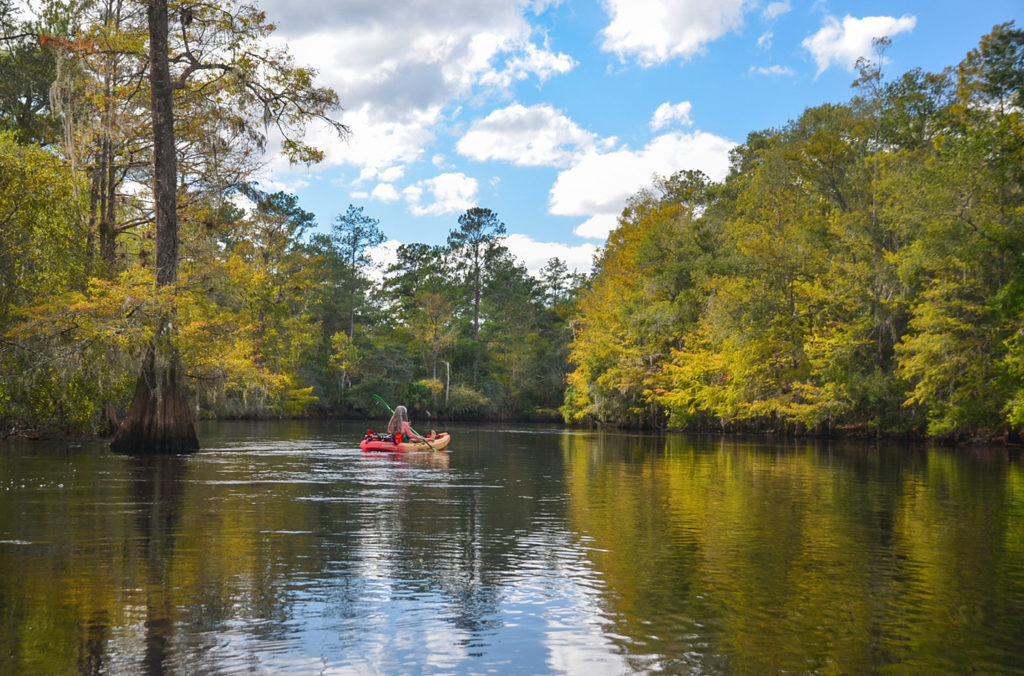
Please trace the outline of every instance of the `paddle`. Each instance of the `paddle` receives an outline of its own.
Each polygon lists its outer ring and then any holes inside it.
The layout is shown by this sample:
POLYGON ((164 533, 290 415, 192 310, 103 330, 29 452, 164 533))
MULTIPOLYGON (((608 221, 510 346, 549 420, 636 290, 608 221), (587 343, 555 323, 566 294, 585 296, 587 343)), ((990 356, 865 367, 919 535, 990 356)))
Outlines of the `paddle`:
MULTIPOLYGON (((426 436, 419 434, 410 424, 410 430, 414 433, 421 437, 426 444, 430 447, 433 452, 437 452, 437 449, 428 441, 426 436)), ((390 406, 383 398, 376 394, 372 395, 381 403, 382 403, 391 414, 394 415, 394 410, 390 406)))

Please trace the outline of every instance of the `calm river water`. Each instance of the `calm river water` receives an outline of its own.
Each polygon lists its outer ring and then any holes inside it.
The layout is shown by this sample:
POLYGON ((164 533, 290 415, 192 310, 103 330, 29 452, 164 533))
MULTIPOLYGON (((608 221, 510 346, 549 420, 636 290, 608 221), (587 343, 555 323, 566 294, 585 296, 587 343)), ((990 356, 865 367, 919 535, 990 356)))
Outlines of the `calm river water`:
POLYGON ((142 459, 113 455, 101 444, 8 443, 0 445, 0 674, 400 674, 845 673, 1024 673, 1024 463, 1003 451, 974 452, 848 444, 818 444, 572 431, 540 427, 455 427, 449 452, 404 455, 362 453, 358 447, 364 425, 286 422, 200 425, 201 452, 185 458, 142 459))

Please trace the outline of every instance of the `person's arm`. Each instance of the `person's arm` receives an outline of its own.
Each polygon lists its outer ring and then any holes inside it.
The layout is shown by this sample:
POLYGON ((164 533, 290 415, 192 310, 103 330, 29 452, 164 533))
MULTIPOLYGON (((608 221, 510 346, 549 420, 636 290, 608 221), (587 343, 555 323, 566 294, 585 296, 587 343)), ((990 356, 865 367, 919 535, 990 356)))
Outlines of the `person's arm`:
POLYGON ((407 421, 402 421, 402 430, 403 438, 407 438, 413 440, 423 440, 424 438, 413 431, 409 422, 407 421))

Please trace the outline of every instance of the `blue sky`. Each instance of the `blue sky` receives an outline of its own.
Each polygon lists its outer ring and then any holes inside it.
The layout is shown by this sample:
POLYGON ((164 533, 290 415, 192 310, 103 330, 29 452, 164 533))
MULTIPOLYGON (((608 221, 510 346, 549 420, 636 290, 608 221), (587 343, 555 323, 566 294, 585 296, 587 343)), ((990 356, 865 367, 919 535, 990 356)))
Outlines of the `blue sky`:
POLYGON ((616 0, 256 0, 278 27, 275 39, 287 44, 298 63, 318 69, 321 83, 335 88, 345 109, 339 116, 354 132, 343 142, 317 127, 308 136, 328 153, 325 161, 312 167, 292 167, 271 153, 262 182, 264 189, 293 191, 325 231, 351 202, 376 219, 390 242, 442 243, 467 207, 480 206, 495 210, 508 229, 508 246, 534 271, 554 255, 585 271, 628 196, 649 183, 653 175, 698 168, 718 180, 726 175, 728 150, 752 131, 782 126, 812 105, 849 101, 857 56, 871 57, 871 38, 887 34, 893 42, 885 54, 884 72, 891 77, 917 67, 933 72, 958 63, 995 24, 1024 18, 1023 0, 936 1, 616 0))

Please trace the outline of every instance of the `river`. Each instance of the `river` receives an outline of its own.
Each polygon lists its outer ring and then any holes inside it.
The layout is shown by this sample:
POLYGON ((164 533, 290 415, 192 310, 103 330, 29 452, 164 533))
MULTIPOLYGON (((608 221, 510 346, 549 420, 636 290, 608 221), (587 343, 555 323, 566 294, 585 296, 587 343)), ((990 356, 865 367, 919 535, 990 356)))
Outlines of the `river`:
POLYGON ((970 451, 905 446, 579 431, 540 426, 455 426, 449 451, 406 455, 363 453, 358 446, 364 424, 289 421, 268 423, 203 423, 198 430, 203 450, 191 456, 147 459, 114 455, 99 443, 6 442, 0 445, 0 674, 507 674, 1024 673, 1024 463, 1005 449, 970 451))

